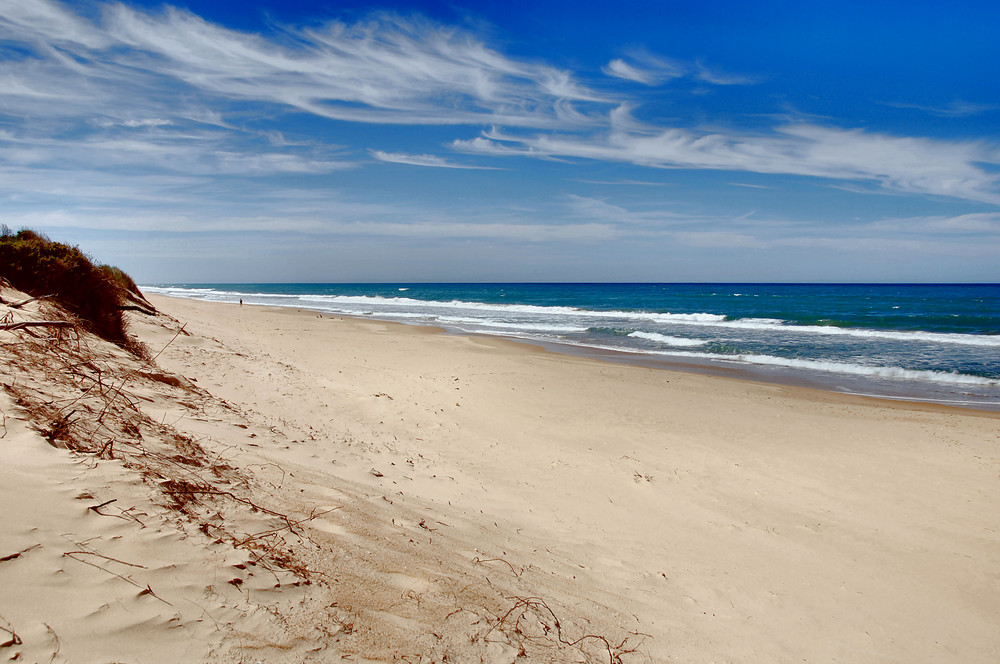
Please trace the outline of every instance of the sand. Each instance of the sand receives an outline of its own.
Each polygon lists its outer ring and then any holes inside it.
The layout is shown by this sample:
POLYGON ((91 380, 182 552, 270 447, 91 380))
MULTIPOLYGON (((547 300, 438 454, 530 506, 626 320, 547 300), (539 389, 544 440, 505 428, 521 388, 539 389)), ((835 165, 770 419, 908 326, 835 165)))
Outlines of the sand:
MULTIPOLYGON (((39 418, 9 389, 0 399, 5 427, 0 428, 0 645, 0 658, 68 662, 540 661, 649 662, 997 662, 1000 656, 1000 423, 998 414, 869 399, 796 388, 604 363, 495 338, 449 335, 439 330, 299 311, 150 297, 164 317, 134 316, 132 329, 157 355, 154 367, 90 341, 103 356, 104 376, 119 375, 137 413, 141 447, 116 432, 116 453, 99 453, 100 433, 90 453, 56 448, 37 432, 39 418), (189 468, 175 460, 187 453, 203 461, 189 468), (195 495, 177 488, 214 487, 195 495)), ((42 393, 52 374, 6 364, 2 383, 42 393)), ((66 387, 48 399, 59 406, 72 398, 66 387)), ((1 331, 7 353, 23 338, 1 331)), ((131 431, 131 409, 121 409, 121 431, 131 431)))

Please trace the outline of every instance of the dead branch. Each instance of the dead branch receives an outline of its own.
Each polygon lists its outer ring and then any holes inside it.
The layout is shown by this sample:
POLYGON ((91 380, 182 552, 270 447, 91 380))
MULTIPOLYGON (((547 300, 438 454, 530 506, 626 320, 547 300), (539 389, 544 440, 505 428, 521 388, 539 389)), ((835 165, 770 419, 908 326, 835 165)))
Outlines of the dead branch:
POLYGON ((157 596, 152 590, 148 584, 144 587, 140 585, 130 578, 117 573, 102 566, 84 559, 78 558, 73 554, 86 554, 95 555, 108 560, 136 567, 147 569, 142 566, 129 563, 112 558, 94 552, 81 550, 64 553, 63 556, 68 557, 79 562, 89 565, 114 576, 140 589, 139 596, 148 594, 171 607, 171 603, 157 596))
POLYGON ((294 523, 284 514, 267 509, 254 503, 248 499, 239 497, 229 491, 216 489, 209 487, 202 488, 198 487, 182 487, 178 486, 179 482, 170 481, 175 485, 166 488, 166 491, 171 494, 194 495, 208 495, 227 496, 238 502, 245 504, 253 509, 282 519, 288 524, 288 529, 294 531, 294 523))
POLYGON ((501 562, 505 564, 509 567, 511 571, 516 577, 520 577, 524 570, 523 569, 519 573, 510 562, 502 558, 479 559, 479 557, 475 557, 472 562, 475 564, 482 564, 494 562, 501 562))
POLYGON ((97 505, 91 506, 87 509, 93 511, 99 515, 106 516, 99 511, 100 508, 109 504, 117 501, 117 499, 111 499, 97 505))
POLYGON ((0 620, 4 624, 0 624, 0 630, 4 631, 11 635, 11 638, 5 642, 0 643, 0 649, 11 646, 22 645, 23 642, 14 629, 13 625, 8 620, 2 616, 0 616, 0 620))
POLYGON ((32 302, 51 298, 55 296, 55 294, 50 294, 48 295, 38 296, 29 298, 20 302, 14 303, 10 303, 8 306, 13 309, 18 309, 32 302))
POLYGON ((152 365, 159 356, 168 346, 172 344, 175 339, 185 330, 186 323, 179 328, 175 334, 167 344, 162 347, 148 362, 152 365))
MULTIPOLYGON (((254 540, 280 533, 291 528, 287 525, 283 527, 260 532, 249 536, 238 542, 234 542, 234 546, 241 547, 254 540)), ((300 525, 313 520, 328 513, 342 508, 342 505, 317 513, 314 509, 308 517, 292 522, 292 525, 300 525)))
POLYGON ((43 623, 47 630, 47 631, 51 633, 55 641, 55 648, 53 653, 50 658, 49 663, 54 662, 61 648, 61 642, 58 636, 53 628, 47 623, 43 623))
POLYGON ((124 377, 121 383, 117 388, 115 388, 110 397, 106 397, 106 402, 104 407, 96 419, 97 423, 102 423, 104 417, 108 410, 115 402, 115 397, 121 394, 124 388, 126 380, 124 377))
POLYGON ((41 544, 35 544, 15 553, 0 557, 0 563, 5 562, 19 558, 22 555, 32 550, 41 546, 41 544))
POLYGON ((494 630, 511 631, 522 639, 544 638, 554 631, 555 640, 561 645, 572 648, 579 648, 584 642, 593 641, 603 646, 602 650, 606 651, 609 664, 623 664, 622 656, 638 651, 638 645, 630 646, 628 642, 633 637, 649 638, 650 635, 632 631, 619 643, 615 644, 602 635, 592 634, 585 634, 575 639, 567 638, 564 634, 563 627, 557 615, 541 597, 514 597, 515 602, 503 616, 498 617, 484 636, 484 640, 494 630), (521 623, 529 613, 537 620, 543 632, 542 637, 531 637, 524 633, 521 623), (513 618, 513 625, 508 623, 513 618))
MULTIPOLYGON (((114 459, 114 446, 115 440, 112 436, 105 445, 101 449, 97 454, 97 458, 108 459, 114 459)), ((90 509, 94 509, 97 511, 95 507, 90 509)))
POLYGON ((133 305, 120 305, 116 308, 123 311, 133 311, 141 313, 150 316, 156 316, 157 312, 148 309, 144 307, 133 305))
POLYGON ((147 569, 147 567, 139 564, 134 564, 101 554, 93 551, 83 550, 79 550, 77 551, 72 551, 64 553, 63 556, 69 556, 71 557, 75 554, 82 554, 98 556, 98 557, 125 565, 142 569, 147 569))
POLYGON ((63 328, 72 327, 76 324, 70 321, 50 320, 44 321, 23 321, 15 323, 4 324, 0 325, 0 330, 14 331, 34 327, 50 327, 63 328))

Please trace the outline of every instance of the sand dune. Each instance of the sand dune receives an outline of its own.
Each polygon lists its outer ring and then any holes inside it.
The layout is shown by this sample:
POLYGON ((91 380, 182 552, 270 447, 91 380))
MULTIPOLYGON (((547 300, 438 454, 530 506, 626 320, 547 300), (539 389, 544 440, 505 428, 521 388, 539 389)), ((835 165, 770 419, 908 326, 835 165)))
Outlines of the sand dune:
POLYGON ((166 316, 133 318, 133 330, 158 355, 154 366, 92 339, 85 340, 98 372, 39 357, 75 343, 0 331, 5 360, 0 477, 0 644, 0 655, 25 661, 112 662, 489 661, 712 661, 993 662, 1000 658, 1000 418, 993 414, 896 403, 603 363, 495 339, 289 310, 151 298, 166 316), (45 439, 61 416, 73 410, 74 437, 45 439))

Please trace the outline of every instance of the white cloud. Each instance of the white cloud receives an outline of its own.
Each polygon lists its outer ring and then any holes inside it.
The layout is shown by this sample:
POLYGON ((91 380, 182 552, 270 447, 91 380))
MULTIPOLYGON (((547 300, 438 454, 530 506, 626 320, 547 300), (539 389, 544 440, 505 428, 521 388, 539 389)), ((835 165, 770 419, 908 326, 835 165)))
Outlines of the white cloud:
POLYGON ((143 57, 142 66, 185 82, 207 94, 275 102, 327 117, 358 122, 422 124, 457 124, 499 122, 516 126, 551 126, 557 118, 562 122, 587 120, 573 105, 579 102, 604 102, 601 96, 575 82, 568 72, 544 65, 516 61, 492 50, 466 32, 421 20, 383 14, 353 25, 335 22, 317 29, 290 30, 284 41, 224 29, 176 8, 155 16, 119 6, 109 11, 108 33, 143 57))
POLYGON ((978 255, 984 247, 996 247, 1000 239, 1000 213, 975 213, 962 215, 880 219, 876 221, 828 224, 762 217, 755 210, 740 216, 696 213, 683 213, 664 210, 662 204, 651 210, 611 203, 604 199, 571 195, 565 198, 567 217, 615 226, 618 238, 662 239, 691 248, 735 248, 776 249, 788 247, 823 247, 847 252, 862 250, 868 254, 876 247, 911 248, 925 254, 943 253, 954 254, 960 246, 978 255), (935 243, 941 243, 940 252, 934 249, 935 243))
POLYGON ((106 119, 95 120, 95 125, 106 128, 118 126, 133 128, 159 127, 168 126, 173 124, 172 120, 153 118, 147 118, 143 119, 126 119, 122 120, 106 119))
POLYGON ((71 12, 67 12, 61 4, 47 0, 0 0, 0 29, 5 33, 32 37, 41 42, 55 41, 91 49, 107 47, 111 42, 105 33, 90 22, 71 12))
POLYGON ((905 232, 910 234, 921 233, 926 234, 971 235, 1000 235, 1000 213, 972 213, 954 216, 935 216, 889 219, 885 219, 867 224, 865 228, 880 232, 905 232))
POLYGON ((732 85, 753 85, 760 81, 759 77, 740 74, 735 74, 718 69, 709 67, 703 63, 699 62, 696 65, 692 74, 693 78, 708 83, 725 86, 732 85))
POLYGON ((943 106, 934 106, 894 102, 881 102, 885 105, 899 108, 919 110, 936 116, 957 118, 978 115, 994 111, 1000 110, 1000 105, 996 104, 973 103, 960 100, 956 100, 943 106))
POLYGON ((578 182, 589 184, 615 186, 634 186, 659 187, 668 186, 668 183, 664 182, 633 180, 628 180, 624 179, 620 180, 588 180, 582 179, 578 182))
POLYGON ((450 125, 499 123, 509 126, 545 128, 592 125, 600 121, 593 111, 612 100, 576 81, 570 72, 541 63, 516 60, 493 50, 469 32, 421 19, 381 13, 353 24, 334 22, 308 29, 288 28, 266 35, 251 34, 215 25, 189 12, 169 7, 156 14, 119 4, 94 4, 103 11, 99 20, 77 14, 73 7, 45 0, 0 0, 0 37, 32 53, 32 57, 0 62, 6 112, 39 120, 103 116, 124 120, 145 116, 172 120, 216 113, 235 100, 274 104, 329 118, 353 122, 450 125), (117 118, 118 107, 130 108, 132 118, 117 118))
MULTIPOLYGON (((679 223, 692 223, 692 218, 677 214, 664 210, 662 205, 658 205, 655 209, 647 211, 637 211, 609 203, 605 200, 571 194, 566 196, 567 208, 574 217, 635 226, 651 226, 662 227, 668 224, 679 223)), ((703 223, 705 219, 698 219, 695 223, 703 223)))
POLYGON ((285 214, 254 214, 251 205, 237 215, 223 209, 215 211, 207 220, 200 210, 183 207, 172 209, 157 208, 148 210, 106 208, 88 209, 53 209, 43 212, 16 212, 5 215, 5 223, 12 227, 29 227, 44 230, 52 228, 86 228, 119 231, 160 232, 181 234, 194 233, 253 233, 292 232, 328 236, 350 236, 450 240, 484 239, 517 242, 589 242, 613 239, 620 235, 614 225, 594 222, 557 224, 534 222, 509 222, 482 216, 472 221, 455 219, 450 215, 415 210, 409 206, 356 205, 331 198, 325 203, 326 209, 287 210, 285 214), (414 219, 406 222, 394 221, 400 218, 414 219))
POLYGON ((637 66, 629 63, 622 59, 612 59, 602 70, 608 75, 637 82, 648 85, 653 85, 661 82, 669 77, 664 77, 657 71, 637 66))
MULTIPOLYGON (((232 175, 267 175, 287 173, 324 173, 354 167, 354 162, 317 157, 309 153, 252 151, 238 150, 227 141, 225 135, 210 131, 176 132, 165 134, 134 134, 128 130, 123 134, 93 136, 76 140, 59 140, 52 138, 21 137, 0 132, 0 174, 9 174, 16 168, 35 168, 49 178, 52 172, 67 172, 71 169, 90 171, 102 169, 132 178, 134 169, 155 166, 155 171, 207 176, 232 175)), ((156 127, 161 125, 135 125, 134 129, 156 127)), ((124 123, 110 123, 109 128, 121 127, 124 123)))
POLYGON ((508 156, 519 152, 524 156, 547 157, 575 157, 598 160, 624 162, 653 167, 703 169, 814 176, 832 179, 874 181, 889 189, 914 194, 927 194, 1000 204, 1000 174, 982 169, 979 163, 1000 164, 1000 154, 996 147, 977 142, 958 142, 921 138, 897 137, 858 130, 847 130, 801 124, 780 127, 768 134, 710 133, 678 128, 664 129, 655 134, 615 131, 596 136, 541 134, 524 136, 492 130, 471 141, 455 141, 452 147, 462 152, 508 156))
POLYGON ((496 170, 496 168, 471 165, 457 164, 446 160, 439 156, 426 154, 418 155, 413 155, 401 153, 392 153, 376 150, 368 150, 378 160, 385 162, 427 167, 481 170, 496 170))
POLYGON ((397 222, 361 222, 345 223, 337 222, 325 224, 325 230, 335 234, 450 239, 489 239, 536 242, 551 241, 591 241, 613 239, 617 234, 613 227, 605 224, 545 224, 473 222, 442 222, 403 223, 397 222))
POLYGON ((656 55, 643 51, 633 51, 627 58, 615 58, 601 69, 606 75, 633 81, 652 86, 662 84, 673 79, 686 78, 716 85, 748 85, 757 83, 759 79, 751 76, 733 74, 709 67, 701 62, 690 64, 656 55))
POLYGON ((673 233, 672 237, 686 246, 701 248, 765 248, 767 244, 748 234, 726 231, 689 231, 673 233))

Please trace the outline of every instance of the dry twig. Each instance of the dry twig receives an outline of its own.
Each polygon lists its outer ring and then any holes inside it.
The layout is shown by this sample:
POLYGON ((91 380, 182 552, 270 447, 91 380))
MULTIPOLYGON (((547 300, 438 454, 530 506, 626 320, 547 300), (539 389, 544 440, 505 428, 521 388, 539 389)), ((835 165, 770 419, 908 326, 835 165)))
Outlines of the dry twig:
POLYGON ((15 323, 7 323, 0 325, 0 330, 15 331, 35 327, 50 327, 63 328, 74 327, 75 323, 63 320, 45 320, 43 321, 22 321, 15 323))
POLYGON ((13 625, 8 620, 2 616, 0 616, 0 621, 3 621, 0 625, 0 630, 7 633, 11 636, 7 641, 0 643, 0 649, 12 646, 21 645, 24 643, 23 642, 14 629, 13 625))
POLYGON ((14 303, 9 303, 8 306, 12 309, 19 309, 28 304, 35 301, 45 300, 51 298, 56 295, 54 294, 32 297, 22 301, 14 303))
POLYGON ((32 550, 41 546, 41 544, 35 544, 15 553, 0 557, 0 563, 5 562, 19 558, 22 555, 32 550))
POLYGON ((148 364, 153 364, 159 356, 168 346, 172 344, 175 339, 183 332, 186 324, 180 327, 168 343, 161 348, 159 352, 158 352, 149 360, 148 364))
POLYGON ((604 636, 588 633, 574 639, 565 637, 562 624, 556 614, 541 597, 514 597, 515 602, 503 616, 497 616, 484 637, 484 641, 493 632, 498 630, 507 633, 513 633, 515 639, 520 645, 521 653, 525 653, 524 644, 530 641, 546 641, 554 637, 556 642, 563 646, 578 649, 586 656, 583 646, 590 642, 597 644, 607 655, 609 664, 623 664, 623 656, 637 651, 638 644, 633 646, 628 642, 633 638, 647 639, 649 635, 631 631, 621 642, 615 644, 604 636), (529 617, 534 619, 541 630, 542 634, 531 634, 528 621, 529 617))

